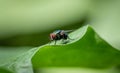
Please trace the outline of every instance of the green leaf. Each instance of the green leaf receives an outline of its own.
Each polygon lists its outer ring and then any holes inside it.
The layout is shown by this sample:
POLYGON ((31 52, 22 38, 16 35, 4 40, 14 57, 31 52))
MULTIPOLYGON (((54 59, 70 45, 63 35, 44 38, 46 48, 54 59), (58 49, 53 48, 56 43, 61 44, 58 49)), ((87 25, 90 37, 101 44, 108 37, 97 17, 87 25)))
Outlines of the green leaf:
POLYGON ((38 48, 34 48, 32 49, 27 52, 23 54, 18 57, 17 57, 9 62, 5 64, 4 64, 0 67, 6 68, 12 72, 17 73, 33 73, 32 64, 31 63, 31 59, 36 51, 38 50, 38 48))
POLYGON ((6 63, 12 59, 16 58, 17 55, 21 55, 23 53, 28 51, 31 47, 1 47, 0 45, 0 65, 4 64, 5 63, 6 63))
MULTIPOLYGON (((106 42, 101 38, 98 35, 92 28, 93 27, 87 26, 85 26, 81 28, 70 34, 70 37, 74 39, 75 40, 71 40, 68 44, 64 45, 48 45, 41 48, 39 50, 34 56, 32 59, 32 61, 34 68, 49 67, 80 67, 98 68, 105 68, 115 66, 119 64, 120 64, 120 51, 114 48, 106 42)), ((60 42, 61 41, 57 42, 60 43, 60 42)))
POLYGON ((107 68, 111 68, 120 64, 120 51, 115 48, 114 48, 106 42, 101 38, 98 35, 92 28, 91 26, 87 25, 69 34, 69 35, 72 40, 67 40, 63 42, 68 42, 65 44, 64 45, 62 40, 58 41, 56 45, 55 46, 53 41, 51 44, 47 44, 36 48, 34 48, 27 52, 21 55, 15 59, 4 65, 2 66, 4 67, 12 71, 12 72, 19 73, 33 73, 33 68, 36 69, 47 67, 77 67, 92 68, 96 68, 100 69, 107 68))

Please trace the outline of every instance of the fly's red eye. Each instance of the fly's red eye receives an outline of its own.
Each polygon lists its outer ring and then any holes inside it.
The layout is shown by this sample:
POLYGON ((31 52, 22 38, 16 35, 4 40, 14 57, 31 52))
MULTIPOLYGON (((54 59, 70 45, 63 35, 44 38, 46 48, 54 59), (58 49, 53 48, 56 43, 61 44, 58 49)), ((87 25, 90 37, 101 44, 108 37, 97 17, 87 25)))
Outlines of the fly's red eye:
POLYGON ((50 34, 50 39, 53 40, 54 40, 55 36, 55 34, 50 34))

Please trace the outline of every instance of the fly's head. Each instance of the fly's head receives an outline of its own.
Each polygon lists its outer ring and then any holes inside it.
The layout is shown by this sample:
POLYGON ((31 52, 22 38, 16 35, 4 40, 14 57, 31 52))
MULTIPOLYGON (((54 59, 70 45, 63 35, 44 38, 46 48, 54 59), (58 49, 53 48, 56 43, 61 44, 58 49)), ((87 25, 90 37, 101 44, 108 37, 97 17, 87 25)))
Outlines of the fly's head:
POLYGON ((50 39, 51 41, 55 40, 56 36, 56 34, 55 33, 51 33, 50 35, 50 39))

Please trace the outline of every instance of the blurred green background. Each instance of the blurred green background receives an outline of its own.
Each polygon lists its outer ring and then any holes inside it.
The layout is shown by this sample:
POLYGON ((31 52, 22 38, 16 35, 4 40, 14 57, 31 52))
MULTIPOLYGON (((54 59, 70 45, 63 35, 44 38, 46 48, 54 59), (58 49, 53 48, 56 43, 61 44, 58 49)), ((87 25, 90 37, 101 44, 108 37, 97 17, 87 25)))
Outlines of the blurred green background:
POLYGON ((107 41, 112 45, 117 48, 120 48, 120 44, 119 46, 120 40, 119 30, 120 24, 120 14, 119 16, 120 11, 119 6, 120 8, 120 1, 118 0, 0 0, 0 46, 38 46, 47 43, 49 40, 49 33, 57 29, 66 29, 64 30, 71 29, 76 29, 85 24, 91 24, 99 35, 107 41))
POLYGON ((10 1, 5 0, 0 2, 1 7, 2 7, 0 11, 1 16, 0 21, 0 35, 1 41, 0 39, 0 44, 6 46, 39 46, 39 45, 47 43, 49 40, 49 33, 56 29, 75 29, 82 25, 81 24, 85 23, 88 16, 89 9, 88 11, 89 1, 87 0, 50 0, 33 0, 35 1, 29 0, 22 0, 24 1, 18 0, 8 0, 10 1), (76 24, 78 25, 75 25, 76 24))

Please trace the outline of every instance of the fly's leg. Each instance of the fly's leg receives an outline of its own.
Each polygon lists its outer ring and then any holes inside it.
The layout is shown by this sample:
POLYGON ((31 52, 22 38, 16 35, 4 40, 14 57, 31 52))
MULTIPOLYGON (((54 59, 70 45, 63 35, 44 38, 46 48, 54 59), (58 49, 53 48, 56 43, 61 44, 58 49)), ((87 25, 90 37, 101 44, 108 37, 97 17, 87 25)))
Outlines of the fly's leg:
POLYGON ((57 42, 55 39, 55 44, 56 46, 56 42, 57 42))
POLYGON ((63 45, 65 41, 63 38, 62 41, 63 45))
POLYGON ((66 44, 70 42, 70 40, 75 40, 68 37, 70 36, 65 36, 68 38, 63 39, 63 44, 66 44), (68 40, 67 41, 67 39, 68 39, 68 40))

